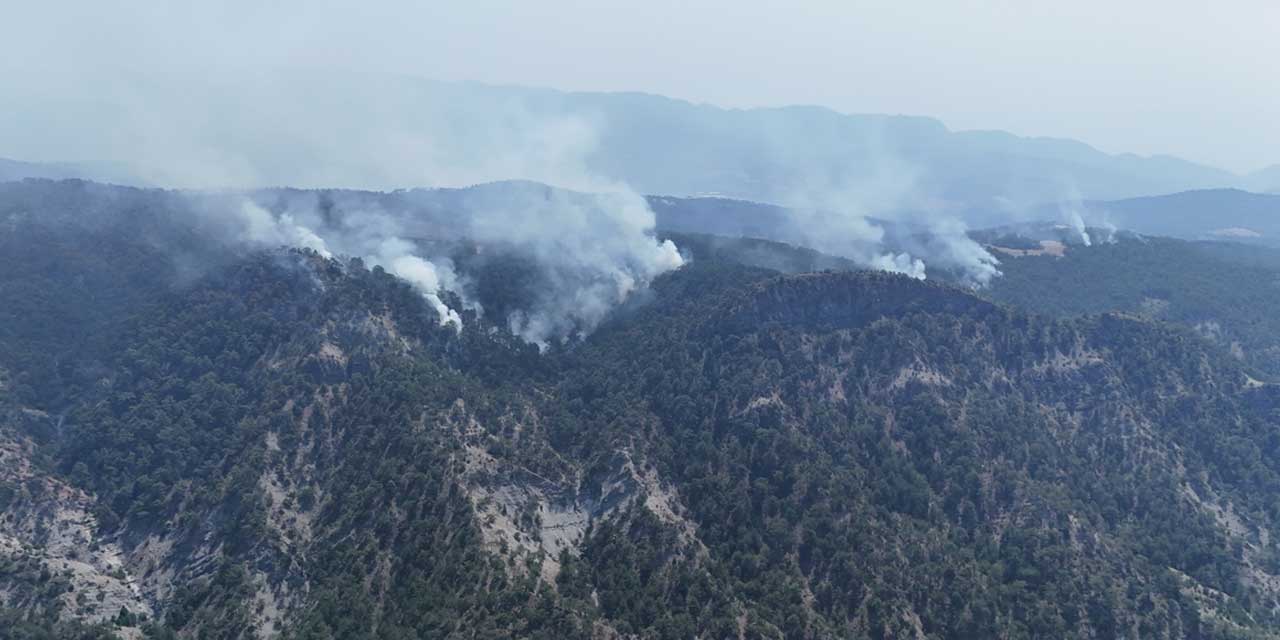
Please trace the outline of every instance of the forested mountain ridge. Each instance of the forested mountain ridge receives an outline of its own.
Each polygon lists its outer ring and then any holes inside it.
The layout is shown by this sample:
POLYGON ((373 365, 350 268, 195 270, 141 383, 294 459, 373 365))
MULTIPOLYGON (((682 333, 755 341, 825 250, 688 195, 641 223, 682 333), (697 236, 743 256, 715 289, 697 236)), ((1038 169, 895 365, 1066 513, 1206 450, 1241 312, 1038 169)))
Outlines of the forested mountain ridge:
POLYGON ((76 207, 0 215, 0 331, 0 594, 4 626, 18 637, 120 632, 159 637, 506 637, 661 638, 1274 637, 1280 604, 1280 567, 1273 535, 1280 517, 1280 465, 1276 390, 1250 380, 1242 364, 1186 331, 1125 313, 1052 320, 993 303, 960 288, 875 272, 808 272, 838 265, 812 252, 702 236, 677 237, 692 259, 584 338, 540 350, 474 315, 455 332, 409 284, 361 261, 296 251, 209 247, 153 209, 129 208, 100 225, 67 225, 76 207))
MULTIPOLYGON (((1280 370, 1280 250, 1225 242, 1195 242, 1129 234, 1111 241, 1085 246, 1077 243, 1064 247, 1060 256, 1042 252, 1018 256, 1019 250, 1002 253, 1001 276, 981 295, 1039 313, 1061 318, 1115 311, 1129 313, 1186 327, 1245 364, 1259 379, 1274 380, 1280 370)), ((1019 243, 1017 238, 985 238, 995 246, 1019 243)))
MULTIPOLYGON (((1069 512, 1080 506, 1110 504, 1117 512, 1090 520, 1096 526, 1111 521, 1142 529, 1168 517, 1167 524, 1155 528, 1208 526, 1188 538, 1210 539, 1212 528, 1177 486, 1185 482, 1163 466, 1182 456, 1153 443, 1175 433, 1205 437, 1196 427, 1173 427, 1179 420, 1170 407, 1139 418, 1131 401, 1102 400, 1149 387, 1145 401, 1160 404, 1173 400, 1185 411, 1206 388, 1224 384, 1247 395, 1245 379, 1238 372, 1223 380, 1190 382, 1156 364, 1195 340, 1166 335, 1149 323, 1115 316, 1072 326, 1042 324, 973 300, 971 312, 957 316, 907 310, 921 301, 903 295, 907 308, 889 312, 862 328, 854 315, 843 325, 826 325, 827 332, 815 332, 807 319, 828 317, 822 310, 837 306, 830 301, 849 294, 843 285, 858 283, 858 301, 890 299, 919 285, 895 278, 879 285, 861 275, 801 276, 799 283, 816 290, 807 307, 772 325, 770 315, 759 318, 767 324, 734 341, 724 375, 733 379, 720 384, 738 391, 713 393, 699 404, 707 385, 687 379, 700 354, 702 369, 718 370, 717 363, 698 347, 686 359, 655 364, 650 370, 684 378, 661 388, 658 397, 676 393, 676 399, 654 401, 667 408, 672 430, 687 438, 711 431, 721 442, 733 442, 736 455, 727 456, 721 463, 744 474, 740 498, 721 505, 768 504, 768 489, 749 484, 758 464, 781 476, 784 487, 802 477, 828 489, 821 494, 857 496, 869 513, 862 522, 882 522, 879 540, 907 541, 914 525, 946 538, 957 535, 966 547, 988 536, 1001 541, 1000 521, 1050 522, 1050 512, 1071 523, 1081 516, 1069 512), (831 491, 831 476, 807 469, 839 451, 847 455, 831 461, 837 470, 856 460, 874 465, 861 479, 837 476, 846 492, 831 491), (713 403, 723 416, 701 422, 688 419, 690 408, 713 403), (966 467, 987 479, 972 478, 968 496, 958 478, 945 479, 949 470, 966 467), (1005 472, 1017 477, 1002 500, 989 483, 1005 472), (829 412, 846 401, 867 412, 856 417, 829 412), (1098 491, 1108 491, 1127 486, 1128 498, 1099 501, 1098 491), (1072 477, 1083 472, 1094 479, 1072 490, 1072 477), (961 535, 967 517, 983 523, 961 535), (745 424, 759 424, 765 431, 738 431, 745 424), (864 483, 889 485, 872 492, 864 483), (1133 349, 1134 343, 1149 341, 1144 349, 1133 349), (1065 397, 1075 397, 1065 406, 1057 405, 1065 397), (770 432, 786 425, 782 435, 770 432), (1017 513, 1028 507, 1037 514, 1017 513)), ((937 594, 954 592, 956 585, 923 587, 948 570, 928 567, 923 555, 903 565, 901 559, 878 558, 901 574, 900 594, 919 589, 912 607, 925 607, 937 594)), ((1042 563, 1055 554, 1046 549, 1026 570, 1042 579, 1047 569, 1061 585, 1077 570, 1096 579, 1111 572, 1103 567, 1137 562, 1111 557, 1090 568, 1055 566, 1050 571, 1042 563)), ((1090 622, 1060 608, 1084 593, 1055 592, 1049 618, 1060 616, 1076 634, 1090 622)), ((1138 532, 1129 529, 1100 547, 1116 552, 1118 546, 1140 558, 1155 549, 1138 550, 1149 542, 1134 542, 1138 532)), ((771 303, 797 281, 787 277, 760 292, 771 303)), ((968 595, 960 611, 981 601, 982 581, 957 590, 968 595)), ((708 521, 743 523, 767 515, 757 510, 734 521, 731 508, 708 521)), ((1201 370, 1213 357, 1202 353, 1183 363, 1184 372, 1201 370)), ((1042 619, 1028 625, 1033 635, 1062 633, 1042 619)), ((791 550, 802 558, 828 557, 835 549, 809 556, 802 542, 791 550)), ((1179 445, 1182 451, 1213 451, 1201 441, 1179 445)), ((993 585, 1015 581, 1016 572, 988 577, 993 585)), ((992 600, 1007 605, 1014 593, 997 589, 992 600)), ((1145 627, 1142 637, 1186 631, 1145 627)), ((873 558, 877 551, 849 539, 850 546, 873 558)), ((812 587, 815 575, 801 569, 796 579, 812 587)), ((738 529, 724 541, 753 539, 747 532, 738 529)), ((1172 560, 1163 541, 1156 566, 1172 560)), ((811 543, 821 545, 832 532, 824 527, 811 543)), ((736 339, 740 324, 717 325, 736 339)), ((954 635, 960 620, 952 620, 940 636, 954 635)), ((791 313, 797 306, 783 303, 769 307, 791 313)), ((1200 546, 1200 561, 1218 554, 1200 546)), ((678 457, 691 449, 687 444, 672 451, 678 457)), ((1127 623, 1139 626, 1153 621, 1129 618, 1127 623)), ((998 604, 988 614, 1001 618, 998 604)), ((1255 427, 1267 431, 1265 419, 1255 427)), ((1013 619, 1000 622, 1018 628, 1013 619)), ((1170 565, 1186 570, 1176 559, 1170 565)), ((699 468, 687 457, 684 464, 699 468)))
MULTIPOLYGON (((1090 224, 1107 224, 1145 234, 1176 237, 1191 240, 1214 240, 1252 243, 1276 247, 1280 242, 1280 194, 1263 192, 1256 193, 1237 189, 1204 189, 1107 201, 1090 201, 1072 205, 1085 212, 1090 224)), ((1034 215, 1046 219, 1060 218, 1063 204, 1056 203, 1038 208, 1034 215)))

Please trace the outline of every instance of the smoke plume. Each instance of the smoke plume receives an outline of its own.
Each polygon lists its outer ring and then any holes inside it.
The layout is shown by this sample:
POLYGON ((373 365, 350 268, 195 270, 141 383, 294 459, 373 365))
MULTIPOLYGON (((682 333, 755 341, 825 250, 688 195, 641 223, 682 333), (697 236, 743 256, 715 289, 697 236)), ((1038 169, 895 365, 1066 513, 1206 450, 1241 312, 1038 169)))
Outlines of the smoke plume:
POLYGON ((1059 199, 1057 206, 1060 221, 1070 233, 1070 240, 1087 247, 1099 242, 1105 244, 1114 243, 1118 229, 1111 221, 1108 211, 1091 208, 1073 182, 1068 181, 1066 185, 1067 196, 1059 199))
MULTIPOLYGON (((968 236, 966 227, 960 219, 946 212, 946 204, 921 196, 919 171, 888 147, 869 151, 877 159, 872 167, 861 167, 857 174, 839 171, 813 171, 798 178, 786 200, 795 204, 791 209, 791 223, 787 233, 800 243, 872 268, 905 274, 918 279, 927 278, 929 268, 944 269, 970 285, 983 286, 999 275, 998 260, 968 236)), ((773 144, 781 149, 803 143, 778 139, 773 144)))
POLYGON ((617 306, 661 273, 681 267, 683 259, 672 241, 658 242, 653 238, 654 216, 645 199, 627 190, 588 194, 524 185, 500 185, 470 192, 463 202, 467 235, 480 244, 508 250, 530 258, 543 271, 539 286, 534 288, 531 306, 507 318, 512 332, 542 346, 552 338, 591 331, 617 306))
MULTIPOLYGON (((484 255, 513 254, 535 265, 537 290, 521 306, 489 319, 540 345, 593 329, 616 307, 659 275, 682 264, 676 247, 653 239, 654 216, 642 198, 615 177, 619 172, 598 151, 605 136, 615 145, 630 124, 610 120, 591 106, 552 92, 515 92, 476 85, 441 83, 367 74, 258 72, 243 74, 212 73, 197 82, 179 76, 46 76, 0 89, 15 111, 16 131, 58 132, 53 138, 12 139, 17 148, 59 150, 64 159, 114 162, 141 184, 204 189, 249 189, 276 186, 381 190, 385 197, 338 197, 327 211, 314 197, 295 193, 295 201, 251 202, 235 213, 247 242, 308 247, 326 255, 355 255, 415 284, 445 322, 460 327, 466 313, 448 307, 446 291, 457 295, 474 314, 485 314, 475 283, 459 267, 458 244, 465 235, 484 255), (491 189, 451 203, 446 215, 426 216, 403 205, 384 206, 399 188, 460 187, 502 180, 532 181, 577 192, 523 188, 491 189)), ((761 121, 763 147, 751 152, 792 167, 790 171, 768 177, 794 215, 780 237, 872 267, 925 278, 932 269, 944 269, 979 287, 998 274, 996 259, 971 240, 946 203, 921 196, 929 179, 872 129, 858 139, 867 166, 849 166, 846 141, 821 140, 771 121, 761 121)), ((411 191, 396 197, 412 201, 411 191)))
POLYGON ((1085 223, 1079 201, 1061 203, 1059 210, 1063 222, 1072 233, 1072 241, 1073 240, 1087 247, 1092 245, 1092 241, 1085 223))
MULTIPOLYGON (((518 307, 486 319, 540 345, 588 332, 653 278, 683 264, 675 245, 654 239, 654 215, 643 198, 619 181, 599 178, 590 161, 604 125, 595 113, 563 110, 533 98, 512 100, 481 86, 422 82, 396 77, 337 73, 287 73, 211 74, 199 82, 168 75, 86 77, 80 74, 28 77, 0 88, 25 131, 54 132, 45 138, 46 149, 62 148, 69 158, 99 163, 109 158, 137 184, 202 190, 192 195, 207 231, 250 246, 302 246, 325 256, 356 256, 411 283, 437 312, 442 323, 461 329, 466 311, 485 316, 475 281, 454 262, 469 247, 483 256, 514 255, 529 263, 534 288, 518 307), (461 187, 501 180, 536 182, 556 189, 519 183, 464 191, 461 199, 444 192, 396 191, 408 187, 461 187), (321 192, 268 189, 275 185, 329 190, 321 192), (449 299, 462 300, 462 309, 449 308, 449 299)), ((34 139, 12 138, 12 145, 40 148, 34 139)))
POLYGON ((440 322, 462 328, 463 315, 446 304, 444 292, 455 294, 466 310, 483 317, 487 312, 480 298, 476 270, 488 260, 514 256, 527 266, 523 304, 488 320, 504 325, 521 338, 544 347, 551 342, 590 332, 618 306, 660 274, 681 267, 683 259, 673 243, 653 238, 654 215, 643 198, 620 187, 605 193, 580 193, 532 183, 500 183, 459 190, 421 190, 388 194, 369 192, 262 191, 252 195, 267 203, 245 202, 239 236, 260 245, 306 246, 324 255, 360 256, 367 264, 379 266, 413 284, 439 314, 440 322), (454 262, 460 256, 466 259, 470 273, 454 262))

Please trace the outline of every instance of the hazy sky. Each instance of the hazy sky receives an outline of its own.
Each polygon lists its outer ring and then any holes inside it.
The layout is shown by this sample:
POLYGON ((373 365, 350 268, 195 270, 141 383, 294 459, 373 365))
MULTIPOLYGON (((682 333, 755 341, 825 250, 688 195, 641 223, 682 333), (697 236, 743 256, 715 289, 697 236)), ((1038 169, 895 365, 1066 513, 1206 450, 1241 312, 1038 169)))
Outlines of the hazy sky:
POLYGON ((1025 135, 1075 137, 1110 152, 1166 153, 1243 172, 1280 162, 1280 3, 1274 0, 1160 1, 1137 0, 870 2, 766 2, 746 0, 613 2, 460 0, 452 2, 251 2, 244 0, 199 3, 128 0, 47 0, 8 6, 0 26, 0 69, 165 70, 271 67, 388 71, 448 80, 471 80, 583 90, 636 90, 733 107, 814 103, 847 112, 904 113, 937 116, 954 129, 999 128, 1025 135))

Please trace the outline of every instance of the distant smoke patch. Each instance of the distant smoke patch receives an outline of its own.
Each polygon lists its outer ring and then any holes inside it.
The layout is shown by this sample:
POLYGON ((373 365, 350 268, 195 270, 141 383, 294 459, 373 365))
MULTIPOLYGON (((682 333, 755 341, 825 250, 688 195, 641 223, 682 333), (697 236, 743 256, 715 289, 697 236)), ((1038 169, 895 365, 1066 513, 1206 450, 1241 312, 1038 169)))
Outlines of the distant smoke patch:
POLYGON ((1067 183, 1066 188, 1066 196, 1060 199, 1058 203, 1059 220, 1067 232, 1066 243, 1081 245, 1088 247, 1097 243, 1108 244, 1116 242, 1119 229, 1110 220, 1109 212, 1093 210, 1083 199, 1078 188, 1072 183, 1067 183))
POLYGON ((1066 228, 1070 231, 1072 236, 1069 240, 1087 247, 1092 245, 1092 240, 1084 222, 1079 203, 1065 203, 1060 205, 1060 213, 1066 228))
POLYGON ((1119 232, 1118 227, 1105 218, 1095 224, 1091 233, 1093 240, 1102 244, 1112 244, 1118 242, 1119 232))
POLYGON ((789 228, 784 231, 781 239, 812 248, 824 253, 845 258, 868 267, 907 275, 920 280, 926 277, 925 262, 905 252, 886 251, 884 246, 885 232, 883 227, 854 212, 812 208, 792 208, 789 228))
POLYGON ((1241 239, 1256 238, 1264 237, 1262 233, 1248 228, 1238 227, 1229 227, 1212 230, 1210 234, 1217 237, 1241 239))
POLYGON ((930 268, 946 270, 971 286, 984 286, 999 275, 998 260, 980 244, 968 236, 966 227, 957 217, 946 214, 944 204, 921 199, 916 188, 917 171, 886 153, 878 170, 871 172, 875 180, 806 180, 803 189, 788 200, 813 204, 790 208, 791 219, 781 239, 800 244, 876 269, 905 274, 918 279, 925 279, 930 268), (874 220, 871 215, 882 214, 893 219, 874 220))

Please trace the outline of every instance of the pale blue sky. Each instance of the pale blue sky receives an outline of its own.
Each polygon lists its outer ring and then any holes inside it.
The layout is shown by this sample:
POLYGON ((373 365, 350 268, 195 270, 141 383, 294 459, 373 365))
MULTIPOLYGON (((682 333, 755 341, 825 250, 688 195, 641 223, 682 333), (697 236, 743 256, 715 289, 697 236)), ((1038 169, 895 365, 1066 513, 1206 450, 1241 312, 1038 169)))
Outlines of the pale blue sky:
POLYGON ((207 68, 297 67, 395 72, 449 80, 471 80, 583 90, 636 90, 732 107, 810 103, 848 112, 907 113, 939 117, 954 129, 999 128, 1025 135, 1074 137, 1111 152, 1166 153, 1242 172, 1280 162, 1280 7, 1274 0, 1162 1, 1141 0, 870 2, 755 2, 746 0, 613 2, 471 0, 464 2, 191 2, 50 0, 8 7, 0 27, 0 70, 81 69, 185 70, 207 68))

